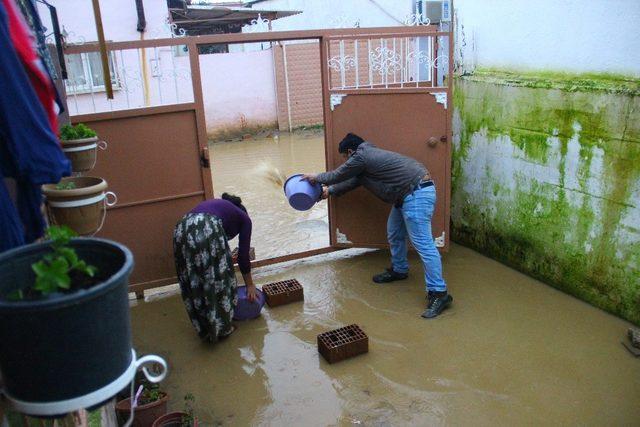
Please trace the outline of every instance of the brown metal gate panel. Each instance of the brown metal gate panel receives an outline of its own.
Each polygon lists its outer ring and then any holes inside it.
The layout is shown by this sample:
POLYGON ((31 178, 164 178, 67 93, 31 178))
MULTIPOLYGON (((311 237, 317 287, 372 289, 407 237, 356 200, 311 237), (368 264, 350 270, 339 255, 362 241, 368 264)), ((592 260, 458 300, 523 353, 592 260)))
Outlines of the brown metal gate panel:
MULTIPOLYGON (((447 144, 440 141, 442 137, 446 138, 447 130, 446 110, 438 103, 433 95, 420 93, 369 94, 348 95, 337 105, 332 113, 331 141, 333 141, 330 168, 336 168, 344 161, 337 153, 337 144, 349 132, 356 133, 380 148, 397 152, 414 158, 426 165, 436 185, 438 200, 432 222, 434 238, 444 234, 447 220, 445 216, 445 188, 449 179, 446 168, 448 155, 447 144), (434 145, 427 143, 432 136, 438 142, 434 145)), ((346 244, 358 246, 386 246, 386 224, 390 206, 382 202, 362 187, 354 191, 332 201, 337 244, 346 244)))
POLYGON ((112 239, 122 243, 131 249, 134 255, 135 265, 130 281, 133 290, 138 290, 175 282, 175 270, 172 245, 172 231, 178 219, 206 197, 204 176, 201 172, 200 150, 195 108, 193 103, 171 106, 72 117, 73 122, 82 122, 95 129, 101 139, 108 143, 107 150, 99 152, 97 165, 90 174, 106 178, 110 190, 117 194, 118 202, 114 207, 108 209, 104 226, 97 236, 112 239))
MULTIPOLYGON (((347 133, 355 133, 379 147, 415 158, 427 167, 436 186, 437 194, 436 210, 432 219, 432 232, 437 247, 448 250, 449 232, 451 109, 446 106, 451 98, 452 52, 452 32, 438 31, 436 26, 424 26, 392 34, 374 31, 364 34, 344 34, 326 38, 321 46, 325 124, 326 124, 327 168, 334 169, 345 161, 337 152, 338 144, 347 133)), ((380 201, 363 187, 330 201, 331 244, 340 247, 387 247, 386 225, 391 206, 380 201)))

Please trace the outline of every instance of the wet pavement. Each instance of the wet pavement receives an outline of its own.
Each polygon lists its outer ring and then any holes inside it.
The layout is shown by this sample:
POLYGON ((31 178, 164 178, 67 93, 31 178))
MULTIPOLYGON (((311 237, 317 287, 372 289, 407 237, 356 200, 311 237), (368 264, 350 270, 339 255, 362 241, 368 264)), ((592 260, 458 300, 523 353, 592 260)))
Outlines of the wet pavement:
MULTIPOLYGON (((322 131, 300 131, 292 134, 280 133, 278 137, 255 138, 244 141, 217 143, 210 144, 213 184, 216 197, 220 197, 224 191, 241 197, 253 222, 252 244, 255 248, 257 260, 329 246, 328 211, 326 201, 319 202, 311 210, 302 212, 291 209, 285 197, 281 183, 274 183, 272 178, 275 169, 287 176, 297 173, 325 171, 324 137, 322 131)), ((232 249, 237 245, 237 238, 230 242, 232 249)))
POLYGON ((197 416, 208 425, 284 425, 288 426, 363 425, 637 425, 640 415, 640 359, 634 359, 621 344, 629 324, 455 243, 444 257, 444 273, 454 299, 454 306, 437 319, 427 321, 419 316, 425 306, 422 276, 417 258, 411 258, 412 274, 407 281, 385 285, 374 285, 369 278, 389 263, 386 252, 343 252, 256 270, 257 284, 296 277, 305 288, 305 302, 263 310, 262 318, 240 323, 234 335, 215 345, 201 344, 189 322, 179 295, 156 295, 132 307, 133 340, 137 351, 159 353, 168 359, 171 371, 163 386, 171 396, 171 408, 180 409, 185 393, 195 394, 197 416), (317 354, 316 334, 350 323, 358 323, 370 337, 370 353, 330 366, 317 354))

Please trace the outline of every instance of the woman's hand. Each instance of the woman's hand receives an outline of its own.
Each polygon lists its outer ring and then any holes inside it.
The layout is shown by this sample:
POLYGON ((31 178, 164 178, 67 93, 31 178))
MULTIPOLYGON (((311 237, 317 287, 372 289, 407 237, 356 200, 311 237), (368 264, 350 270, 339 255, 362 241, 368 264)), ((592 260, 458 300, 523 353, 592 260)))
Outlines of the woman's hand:
POLYGON ((255 286, 256 285, 247 285, 247 298, 250 302, 254 302, 258 299, 257 290, 255 286))

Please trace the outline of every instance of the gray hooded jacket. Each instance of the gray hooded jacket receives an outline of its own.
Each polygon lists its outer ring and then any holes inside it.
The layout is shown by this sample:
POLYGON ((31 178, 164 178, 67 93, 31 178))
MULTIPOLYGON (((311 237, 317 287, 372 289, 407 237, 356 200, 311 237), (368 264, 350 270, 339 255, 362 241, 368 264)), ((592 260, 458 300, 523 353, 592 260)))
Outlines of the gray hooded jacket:
POLYGON ((350 156, 347 161, 335 170, 319 174, 316 179, 320 184, 330 185, 329 194, 339 196, 362 185, 383 201, 392 204, 403 200, 415 187, 428 172, 424 165, 412 158, 394 152, 381 149, 368 142, 364 142, 359 145, 355 153, 350 156))

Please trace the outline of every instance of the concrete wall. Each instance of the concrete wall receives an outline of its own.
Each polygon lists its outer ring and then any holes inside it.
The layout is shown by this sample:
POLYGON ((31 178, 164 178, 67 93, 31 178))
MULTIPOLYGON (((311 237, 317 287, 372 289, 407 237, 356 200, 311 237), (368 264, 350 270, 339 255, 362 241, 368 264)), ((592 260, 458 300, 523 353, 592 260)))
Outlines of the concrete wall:
POLYGON ((509 68, 520 70, 553 70, 571 72, 619 73, 639 77, 640 32, 638 28, 640 21, 640 3, 636 0, 542 0, 534 2, 527 0, 456 0, 454 4, 459 19, 457 51, 462 53, 467 68, 474 65, 482 67, 509 68))
POLYGON ((260 127, 274 127, 277 120, 274 68, 271 49, 265 51, 202 55, 200 57, 201 74, 208 77, 202 79, 205 113, 208 133, 213 137, 247 133, 260 127))
POLYGON ((455 4, 458 17, 456 50, 459 70, 471 75, 457 79, 454 100, 454 144, 452 210, 452 238, 602 308, 640 324, 640 119, 640 56, 629 53, 640 52, 640 34, 635 28, 640 20, 640 3, 632 0, 582 2, 569 0, 536 2, 496 0, 489 1, 457 0, 455 4))

